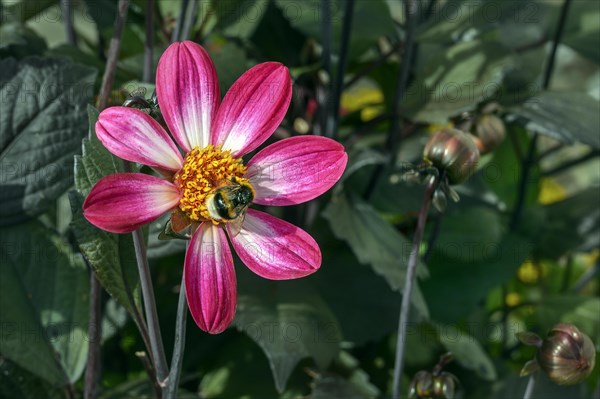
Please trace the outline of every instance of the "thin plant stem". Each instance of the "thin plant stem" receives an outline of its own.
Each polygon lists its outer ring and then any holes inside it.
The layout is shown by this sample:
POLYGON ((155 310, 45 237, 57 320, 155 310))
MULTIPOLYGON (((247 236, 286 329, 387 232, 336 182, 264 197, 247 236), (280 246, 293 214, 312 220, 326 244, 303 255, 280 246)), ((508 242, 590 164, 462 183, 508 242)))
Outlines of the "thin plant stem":
POLYGON ((573 288, 573 292, 578 293, 590 282, 597 276, 600 276, 600 261, 598 261, 593 268, 592 268, 579 278, 579 279, 575 284, 573 288))
POLYGON ((146 371, 151 381, 153 381, 153 387, 157 398, 162 398, 162 392, 163 390, 157 379, 154 366, 148 357, 147 353, 143 351, 139 351, 135 353, 135 354, 142 364, 146 371))
POLYGON ((84 381, 84 399, 96 399, 98 392, 98 385, 97 387, 100 365, 100 348, 101 326, 102 315, 101 302, 101 292, 100 284, 93 271, 90 268, 90 295, 88 332, 89 344, 88 355, 84 381))
POLYGON ((538 162, 552 154, 557 153, 555 152, 559 151, 565 147, 566 146, 562 143, 558 143, 545 151, 538 156, 538 162))
POLYGON ((523 399, 531 399, 534 391, 537 377, 537 373, 532 373, 534 374, 531 374, 523 396, 523 399))
POLYGON ((406 92, 410 70, 412 69, 413 59, 416 47, 415 43, 416 29, 419 10, 419 2, 412 0, 405 0, 406 26, 406 42, 404 48, 402 61, 400 67, 395 93, 392 104, 392 118, 385 146, 390 155, 387 164, 378 165, 375 169, 368 184, 363 196, 368 201, 371 199, 380 183, 386 168, 395 163, 396 157, 396 152, 400 134, 400 115, 399 110, 400 104, 406 92))
POLYGON ((572 254, 568 254, 570 255, 567 258, 567 263, 566 263, 564 272, 562 278, 561 287, 559 292, 563 293, 567 292, 572 275, 574 266, 574 259, 572 254))
POLYGON ((395 365, 393 375, 393 380, 392 399, 398 399, 400 395, 400 382, 404 364, 404 356, 406 344, 406 327, 408 323, 410 312, 410 307, 412 292, 415 283, 416 271, 418 263, 419 249, 423 236, 426 224, 428 214, 434 192, 438 185, 439 180, 435 178, 428 183, 424 196, 421 209, 419 213, 417 227, 414 236, 408 263, 405 284, 403 289, 398 328, 396 348, 395 365))
POLYGON ((560 16, 553 40, 553 44, 549 55, 547 67, 546 67, 543 80, 543 89, 548 89, 552 76, 554 68, 557 50, 559 44, 566 24, 569 8, 570 8, 571 0, 565 0, 562 7, 560 16))
POLYGON ((536 132, 533 136, 529 146, 527 154, 522 164, 522 170, 517 197, 516 204, 512 216, 510 224, 510 231, 515 232, 520 223, 524 209, 525 201, 530 178, 531 168, 534 161, 537 145, 538 135, 536 132))
MULTIPOLYGON (((84 399, 94 399, 97 395, 97 383, 100 364, 100 339, 101 317, 101 305, 100 301, 101 293, 100 284, 92 271, 90 279, 90 319, 88 327, 88 335, 91 341, 88 356, 85 375, 84 388, 84 399)), ((118 6, 118 10, 115 22, 115 30, 113 39, 110 46, 108 59, 106 65, 98 101, 98 108, 100 111, 104 109, 108 102, 108 98, 113 84, 117 58, 120 45, 123 27, 126 19, 129 2, 125 0, 120 0, 118 6)), ((70 9, 70 4, 65 6, 70 9)))
POLYGON ((171 42, 181 41, 180 40, 180 38, 184 23, 186 15, 187 15, 187 11, 189 0, 182 0, 180 11, 176 24, 175 29, 173 33, 171 38, 171 42))
POLYGON ((180 40, 186 40, 190 37, 190 33, 192 29, 196 22, 198 14, 199 0, 192 0, 192 4, 190 13, 188 18, 186 18, 181 34, 180 40))
POLYGON ((437 241, 441 232, 441 228, 443 220, 444 213, 440 213, 434 222, 433 229, 430 235, 428 240, 427 249, 422 259, 427 263, 437 243, 437 241))
MULTIPOLYGON (((533 136, 527 155, 522 164, 522 172, 516 205, 514 209, 510 225, 510 230, 515 231, 519 224, 522 216, 529 179, 530 171, 531 167, 535 161, 534 159, 537 145, 538 133, 536 132, 533 136)), ((566 22, 571 0, 565 0, 562 7, 560 16, 553 40, 553 43, 544 74, 542 86, 544 90, 548 89, 554 68, 557 49, 563 33, 566 22)))
POLYGON ((110 94, 113 84, 121 41, 129 6, 129 0, 119 0, 118 4, 117 15, 115 20, 113 36, 110 43, 106 66, 103 77, 97 105, 98 110, 101 111, 107 107, 110 94))
POLYGON ((145 34, 144 64, 143 75, 143 82, 152 82, 153 59, 154 39, 154 0, 147 0, 146 5, 145 34))
POLYGON ((72 9, 72 0, 61 0, 60 2, 66 37, 69 44, 76 47, 77 43, 76 34, 74 29, 72 9))
POLYGON ((324 132, 325 136, 336 139, 339 121, 339 114, 340 102, 347 64, 347 58, 351 31, 354 6, 354 0, 346 0, 345 4, 342 28, 342 32, 338 62, 338 68, 332 91, 332 106, 328 113, 327 126, 324 132))
POLYGON ((543 172, 541 176, 550 176, 555 175, 573 167, 581 164, 600 156, 600 150, 593 150, 588 153, 582 157, 568 161, 549 170, 543 172))
POLYGON ((402 47, 402 43, 398 42, 388 51, 380 56, 378 59, 370 63, 360 70, 353 75, 344 85, 344 90, 349 88, 359 81, 359 80, 373 71, 383 64, 386 60, 399 51, 402 47))
POLYGON ((318 107, 318 115, 320 123, 315 125, 314 132, 317 135, 326 135, 327 131, 329 110, 331 80, 332 74, 331 60, 332 48, 332 25, 331 4, 330 0, 321 0, 320 4, 321 8, 321 24, 322 52, 321 56, 322 70, 325 72, 326 78, 320 77, 320 81, 317 87, 316 96, 318 107))
POLYGON ((141 286, 150 342, 151 355, 156 371, 156 376, 160 385, 164 382, 168 375, 168 369, 157 314, 152 281, 148 262, 143 233, 141 229, 137 229, 132 233, 141 286))
POLYGON ((182 277, 179 296, 176 321, 174 347, 171 363, 171 367, 166 385, 164 399, 172 399, 176 398, 182 367, 185 344, 185 340, 187 316, 187 303, 185 289, 184 278, 182 277))
POLYGON ((596 389, 595 390, 592 396, 592 399, 600 399, 600 383, 597 383, 596 389))

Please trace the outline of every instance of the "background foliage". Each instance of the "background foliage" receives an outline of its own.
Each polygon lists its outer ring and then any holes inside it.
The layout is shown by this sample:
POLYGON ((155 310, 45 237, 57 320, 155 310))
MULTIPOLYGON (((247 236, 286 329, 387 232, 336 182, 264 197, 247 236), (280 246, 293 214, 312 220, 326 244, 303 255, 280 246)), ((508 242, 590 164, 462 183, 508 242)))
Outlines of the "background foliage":
MULTIPOLYGON (((123 37, 110 104, 121 104, 129 92, 143 86, 151 94, 154 76, 142 84, 146 36, 143 23, 149 11, 154 17, 152 75, 180 20, 186 37, 202 44, 214 59, 223 94, 240 74, 256 63, 273 60, 289 66, 294 82, 294 95, 288 115, 271 140, 302 134, 330 134, 345 145, 351 159, 342 181, 329 193, 306 205, 282 209, 280 216, 307 229, 324 251, 321 271, 300 281, 273 282, 256 277, 237 260, 239 299, 235 325, 219 336, 208 336, 189 323, 180 398, 372 398, 389 396, 399 307, 410 245, 424 189, 401 182, 405 164, 420 162, 423 145, 431 132, 465 117, 478 118, 485 104, 496 101, 508 135, 503 144, 482 158, 477 172, 466 184, 456 187, 462 200, 449 204, 445 213, 430 211, 408 333, 406 382, 420 369, 430 370, 444 351, 453 351, 457 360, 446 368, 460 378, 462 398, 520 398, 527 382, 517 372, 534 353, 516 341, 515 332, 530 330, 543 335, 555 322, 572 322, 591 337, 600 351, 600 189, 600 69, 600 8, 596 1, 572 1, 549 87, 543 85, 551 43, 563 5, 562 1, 425 0, 415 28, 415 57, 410 63, 402 51, 410 40, 401 1, 356 0, 349 37, 342 34, 345 1, 330 1, 331 25, 325 24, 322 3, 311 0, 198 1, 179 17, 184 1, 158 0, 150 12, 144 1, 132 0, 123 37), (324 128, 333 113, 341 54, 348 59, 342 87, 339 128, 332 132, 324 128), (408 89, 397 99, 397 81, 400 68, 408 68, 408 89), (389 133, 395 121, 401 131, 389 133), (541 135, 531 148, 533 134, 541 135)), ((117 9, 116 0, 72 1, 75 43, 66 40, 64 10, 57 0, 14 1, 0 2, 0 261, 0 398, 76 398, 81 393, 88 349, 100 343, 102 359, 101 398, 140 398, 153 392, 136 352, 145 349, 136 327, 140 312, 139 287, 131 236, 101 232, 81 216, 81 203, 95 181, 124 167, 97 140, 92 128, 98 114, 94 107, 117 9), (88 338, 90 270, 95 271, 106 292, 102 298, 102 340, 88 338)), ((165 219, 148 226, 148 246, 163 338, 170 353, 184 251, 182 242, 156 240, 165 219)), ((598 388, 599 367, 582 385, 563 389, 542 379, 535 398, 589 398, 598 388)))

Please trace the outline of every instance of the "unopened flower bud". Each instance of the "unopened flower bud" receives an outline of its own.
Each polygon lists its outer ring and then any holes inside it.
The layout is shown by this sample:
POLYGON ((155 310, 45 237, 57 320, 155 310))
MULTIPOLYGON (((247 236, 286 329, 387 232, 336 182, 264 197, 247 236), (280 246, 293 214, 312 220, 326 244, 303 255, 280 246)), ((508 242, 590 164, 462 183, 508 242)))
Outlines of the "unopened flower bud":
POLYGON ((434 368, 432 372, 426 371, 420 371, 416 374, 411 382, 409 390, 409 399, 422 399, 426 398, 435 399, 450 399, 454 398, 458 382, 457 377, 450 373, 441 371, 446 364, 453 360, 453 355, 449 352, 440 357, 438 364, 434 368))
POLYGON ((581 332, 578 328, 571 324, 560 323, 554 326, 542 344, 537 354, 537 360, 542 370, 548 375, 551 380, 559 385, 573 385, 579 383, 589 376, 594 367, 595 361, 595 349, 593 343, 589 337, 581 332))
POLYGON ((475 129, 475 135, 476 139, 475 141, 481 154, 485 154, 490 152, 499 146, 504 141, 506 134, 506 129, 503 121, 498 116, 491 114, 485 114, 478 118, 475 129))
POLYGON ((457 129, 446 128, 434 133, 427 143, 424 150, 424 159, 429 162, 442 171, 445 171, 450 184, 455 184, 463 182, 474 173, 479 159, 479 151, 471 136, 457 129))
POLYGON ((443 372, 438 375, 434 375, 430 372, 426 371, 419 371, 414 377, 411 383, 409 393, 409 398, 414 399, 434 398, 445 399, 450 399, 454 398, 456 389, 456 377, 449 373, 443 372))
POLYGON ((560 323, 553 327, 546 338, 542 339, 534 333, 527 332, 518 334, 519 340, 525 344, 537 347, 536 359, 528 361, 521 370, 522 377, 542 369, 552 381, 559 385, 573 385, 579 383, 589 376, 595 365, 595 349, 592 340, 572 324, 560 323))

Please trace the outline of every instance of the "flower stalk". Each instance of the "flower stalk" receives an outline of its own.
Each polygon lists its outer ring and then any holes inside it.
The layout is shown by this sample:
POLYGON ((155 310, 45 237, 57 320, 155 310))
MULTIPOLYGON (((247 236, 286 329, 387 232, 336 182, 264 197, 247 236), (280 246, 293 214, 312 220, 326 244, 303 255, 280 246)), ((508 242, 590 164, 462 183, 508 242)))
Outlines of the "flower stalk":
POLYGON ((531 399, 535 386, 537 377, 537 373, 533 373, 530 377, 527 384, 523 398, 524 399, 531 399))
POLYGON ((151 276, 146 251, 142 229, 138 229, 132 232, 141 287, 150 343, 151 356, 156 370, 156 376, 160 385, 166 380, 168 374, 168 367, 166 361, 158 319, 151 276))
POLYGON ((165 390, 164 399, 174 399, 177 395, 177 391, 181 373, 185 343, 185 339, 187 319, 187 303, 183 276, 182 278, 179 295, 177 311, 175 332, 174 347, 169 374, 166 384, 165 390))
POLYGON ((403 51, 403 56, 399 71, 395 94, 392 104, 392 117, 385 147, 389 153, 389 159, 387 164, 378 165, 374 171, 368 184, 363 196, 366 200, 370 200, 375 193, 383 177, 384 172, 387 167, 395 164, 396 150, 400 136, 400 118, 399 109, 401 101, 405 94, 408 84, 410 72, 412 66, 416 48, 415 40, 417 23, 419 11, 419 5, 418 1, 408 0, 404 2, 406 16, 406 39, 403 51))
MULTIPOLYGON (((100 370, 100 344, 102 311, 101 304, 101 292, 100 283, 92 270, 90 280, 90 316, 88 328, 88 337, 91 338, 86 367, 84 383, 84 399, 92 399, 97 397, 97 390, 98 374, 100 370)), ((129 4, 129 0, 120 0, 118 6, 118 10, 115 21, 115 27, 113 39, 110 44, 109 55, 104 73, 98 100, 98 107, 100 111, 105 108, 108 103, 108 99, 113 83, 117 60, 121 42, 122 34, 127 15, 129 4)), ((65 13, 67 34, 69 41, 75 43, 75 36, 72 24, 71 5, 68 1, 61 2, 65 13), (71 31, 73 30, 71 39, 71 31)))
POLYGON ((432 177, 427 185, 418 219, 418 221, 408 262, 406 278, 402 296, 398 329, 395 360, 395 364, 393 376, 393 382, 392 399, 398 399, 400 396, 400 381, 404 364, 404 357, 406 342, 406 327, 409 320, 411 295, 415 282, 417 263, 419 252, 419 248, 422 241, 428 214, 434 193, 440 181, 438 178, 432 177))

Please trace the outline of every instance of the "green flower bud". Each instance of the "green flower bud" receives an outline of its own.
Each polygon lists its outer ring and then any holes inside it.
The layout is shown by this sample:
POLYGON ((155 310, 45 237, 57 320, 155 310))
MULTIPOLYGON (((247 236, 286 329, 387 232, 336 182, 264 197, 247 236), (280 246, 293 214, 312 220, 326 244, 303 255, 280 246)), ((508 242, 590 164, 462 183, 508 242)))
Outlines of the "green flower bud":
POLYGON ((593 342, 588 336, 579 331, 577 327, 571 324, 560 323, 554 326, 542 344, 537 354, 537 360, 542 370, 548 375, 551 380, 559 385, 573 385, 579 383, 589 376, 594 367, 596 354, 593 342))
POLYGON ((457 129, 445 128, 435 133, 434 133, 427 143, 424 150, 424 159, 435 166, 441 171, 445 171, 450 184, 457 184, 465 181, 475 172, 479 158, 479 151, 471 135, 465 133, 457 129))
POLYGON ((496 148, 504 141, 506 134, 506 129, 503 121, 498 116, 491 114, 486 114, 478 118, 475 128, 475 141, 481 154, 485 154, 490 152, 496 148))

